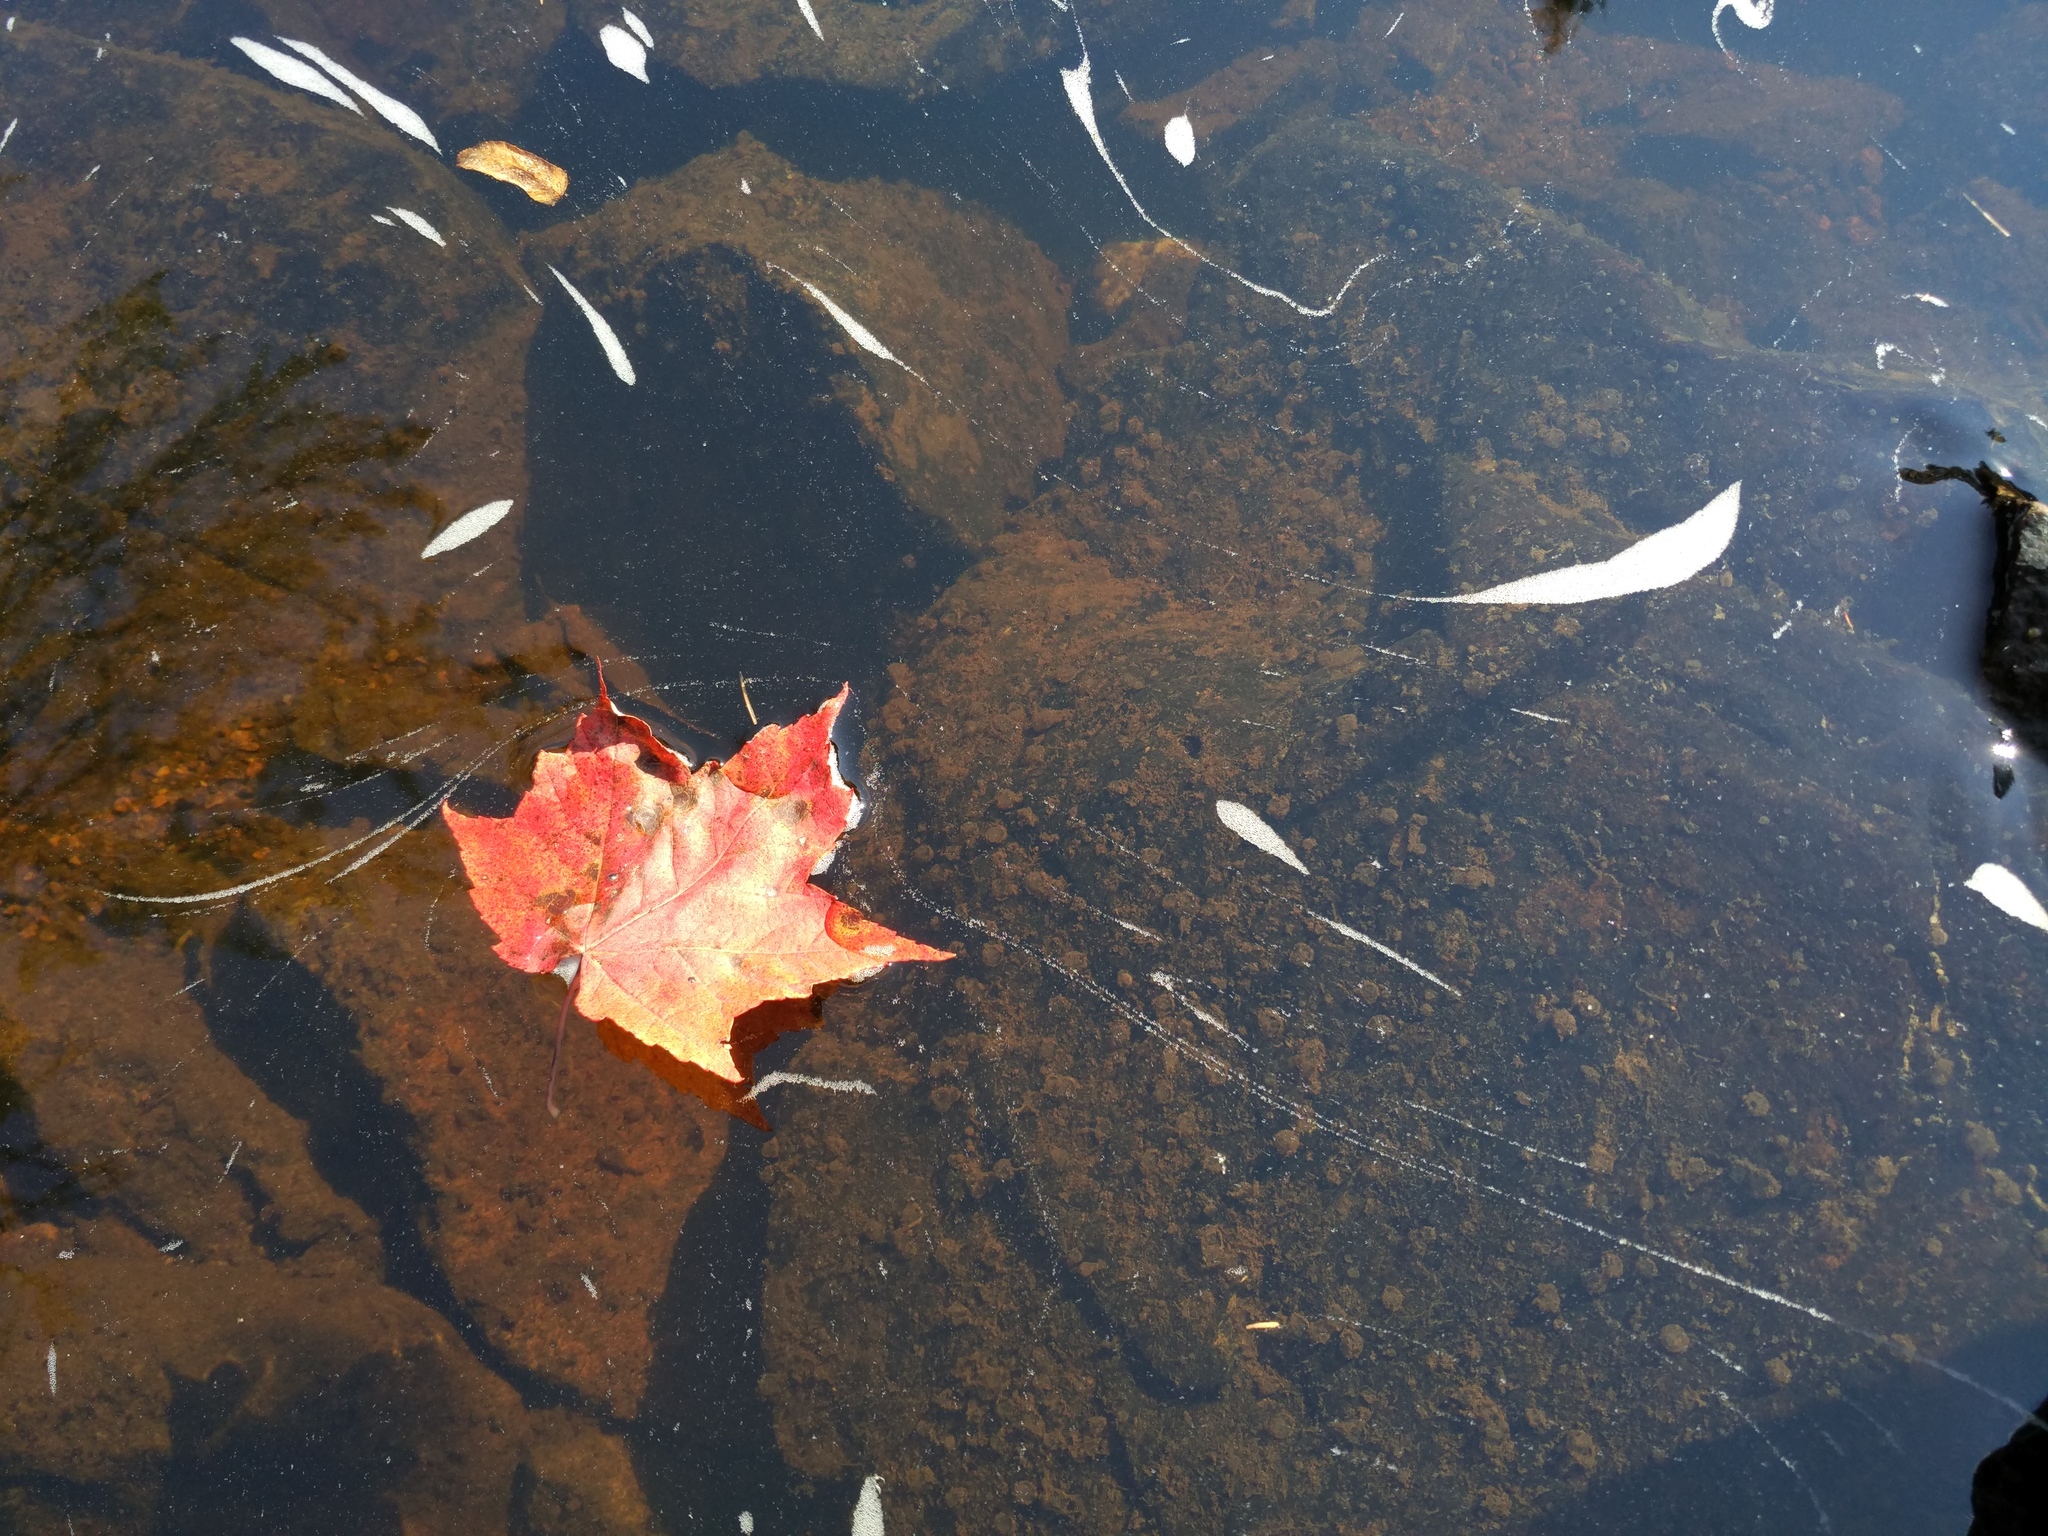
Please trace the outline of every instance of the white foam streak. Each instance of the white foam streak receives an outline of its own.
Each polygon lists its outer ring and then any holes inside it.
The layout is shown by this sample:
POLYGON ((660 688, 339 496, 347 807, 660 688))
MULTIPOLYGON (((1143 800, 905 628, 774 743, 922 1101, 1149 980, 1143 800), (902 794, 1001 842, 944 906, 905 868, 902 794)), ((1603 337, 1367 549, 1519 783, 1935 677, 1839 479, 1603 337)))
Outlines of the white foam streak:
POLYGON ((1564 567, 1468 594, 1415 598, 1421 602, 1448 604, 1561 604, 1594 601, 1675 586, 1696 574, 1719 558, 1732 540, 1740 514, 1740 481, 1721 492, 1705 507, 1678 524, 1652 534, 1606 561, 1564 567))
POLYGON ((654 40, 653 36, 643 20, 631 10, 622 7, 621 16, 627 27, 645 47, 652 48, 654 40))
POLYGON ((1309 874, 1308 869, 1282 837, 1251 808, 1239 802, 1219 799, 1215 805, 1216 814, 1223 825, 1249 844, 1286 864, 1301 874, 1309 874))
POLYGON ((436 228, 424 218, 413 211, 393 205, 387 205, 388 211, 412 230, 439 246, 446 248, 446 242, 436 228))
POLYGON ((320 49, 310 44, 280 36, 278 40, 305 57, 369 104, 372 109, 398 130, 424 143, 438 154, 440 149, 437 139, 418 112, 364 80, 333 60, 320 49))
POLYGON ((2048 910, 2018 876, 2004 866, 1993 863, 1981 863, 1964 884, 2007 915, 2048 932, 2048 910))
POLYGON ((821 1078, 799 1072, 771 1071, 762 1077, 749 1092, 740 1097, 753 1100, 770 1088, 787 1084, 803 1086, 826 1091, 876 1096, 876 1088, 862 1080, 837 1080, 821 1078))
POLYGON ((643 83, 649 83, 646 67, 647 54, 645 46, 634 36, 621 27, 608 24, 601 29, 599 38, 607 59, 612 65, 643 83))
POLYGON ((494 527, 508 515, 514 504, 513 499, 502 499, 483 504, 462 515, 436 535, 421 551, 421 559, 428 559, 450 551, 471 542, 494 527))
POLYGON ((1255 281, 1215 261, 1155 221, 1138 199, 1111 155, 1100 130, 1092 100, 1092 65, 1084 43, 1080 65, 1061 71, 1062 82, 1071 107, 1103 161, 1135 211, 1149 227, 1203 264, 1251 291, 1280 302, 1306 318, 1324 318, 1334 313, 1359 277, 1381 258, 1374 256, 1356 266, 1327 304, 1320 307, 1308 307, 1284 292, 1255 281))
MULTIPOLYGON (((823 31, 811 0, 797 0, 798 6, 804 18, 818 39, 822 41, 824 37, 823 31)), ((879 1531, 879 1515, 876 1527, 879 1531)))
POLYGON ((616 333, 606 320, 559 270, 550 265, 549 270, 582 311, 614 372, 628 387, 636 384, 636 373, 616 333))
POLYGON ((248 38, 237 36, 229 40, 254 63, 278 80, 340 105, 361 116, 361 108, 321 72, 299 59, 248 38))
POLYGON ((1184 113, 1173 117, 1165 126, 1163 138, 1164 146, 1171 157, 1183 167, 1191 166, 1196 157, 1197 151, 1196 139, 1189 116, 1184 113))

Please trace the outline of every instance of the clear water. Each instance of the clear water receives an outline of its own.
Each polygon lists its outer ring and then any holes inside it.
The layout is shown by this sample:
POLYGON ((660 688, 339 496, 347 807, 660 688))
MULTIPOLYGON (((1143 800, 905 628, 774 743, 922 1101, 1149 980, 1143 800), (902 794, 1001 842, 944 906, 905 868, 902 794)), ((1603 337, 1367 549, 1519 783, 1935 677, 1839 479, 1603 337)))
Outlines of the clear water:
POLYGON ((2044 7, 1782 1, 1763 28, 1704 0, 1395 4, 866 4, 753 0, 646 0, 649 84, 606 62, 602 6, 53 2, 0 35, 6 329, 0 1048, 0 1509, 18 1530, 843 1531, 872 1475, 891 1531, 1961 1531, 1974 1467, 2048 1391, 2042 936, 1963 887, 1989 861, 2046 892, 2034 763, 1997 799, 1976 668, 1992 545, 1966 489, 1900 486, 1899 465, 1993 461, 2037 489, 2043 477, 2044 7), (875 1090, 771 1089, 767 1133, 691 1100, 572 1024, 558 1121, 542 1104, 561 985, 496 961, 437 807, 504 812, 592 694, 594 661, 669 736, 712 756, 852 682, 870 814, 826 880, 845 900, 959 957, 843 990, 756 1065, 875 1090), (1565 608, 1412 603, 1611 555, 1743 484, 1727 554, 1674 588, 1565 608), (443 154, 263 73, 229 39, 302 38, 423 115, 443 154), (517 142, 570 175, 553 208, 451 163, 479 140, 517 142), (468 508, 512 497, 511 516, 450 554, 419 551, 468 508), (1216 802, 1252 806, 1308 873, 1233 836, 1216 802), (550 265, 610 320, 636 376, 622 383, 550 265), (1062 80, 1087 57, 1099 155, 1062 80), (1183 169, 1162 142, 1184 112, 1198 151, 1183 169))

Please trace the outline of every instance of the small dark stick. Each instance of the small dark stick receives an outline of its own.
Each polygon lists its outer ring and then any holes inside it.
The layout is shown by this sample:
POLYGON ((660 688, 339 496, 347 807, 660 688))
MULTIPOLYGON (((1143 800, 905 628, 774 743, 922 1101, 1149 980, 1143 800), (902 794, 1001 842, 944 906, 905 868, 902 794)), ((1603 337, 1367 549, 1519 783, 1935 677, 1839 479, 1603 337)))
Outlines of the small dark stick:
POLYGON ((546 1104, 551 1118, 559 1118, 560 1112, 555 1099, 555 1088, 562 1056, 568 1017, 580 977, 580 961, 567 980, 564 1001, 559 1019, 547 1091, 546 1104))

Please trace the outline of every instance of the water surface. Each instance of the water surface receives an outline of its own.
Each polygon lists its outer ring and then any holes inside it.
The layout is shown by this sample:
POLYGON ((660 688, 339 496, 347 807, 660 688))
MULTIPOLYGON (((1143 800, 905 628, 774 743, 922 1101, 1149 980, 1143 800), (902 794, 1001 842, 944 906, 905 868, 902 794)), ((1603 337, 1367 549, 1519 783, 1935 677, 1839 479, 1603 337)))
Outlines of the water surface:
POLYGON ((1992 551, 1988 515, 1965 488, 1901 485, 1899 466, 1991 460, 2026 486, 2043 480, 2044 6, 1780 3, 1765 27, 1709 3, 824 4, 648 0, 647 84, 606 61, 600 5, 59 4, 21 10, 0 40, 5 316, 0 1123, 4 1521, 18 1530, 841 1531, 874 1475, 892 1531, 1961 1531, 1972 1469, 2048 1391, 2042 936, 1963 887, 1989 861, 2046 892, 2032 762, 1998 799, 1976 663, 1992 551), (711 757, 851 684, 867 817, 825 880, 846 901, 959 957, 841 990, 756 1064, 876 1090, 771 1089, 764 1131, 681 1094, 572 1023, 558 1120, 543 1105, 560 984, 497 961, 437 807, 505 813, 594 692, 594 664, 666 735, 711 757), (1726 554, 1672 587, 1565 607, 1419 603, 1617 554, 1741 483, 1726 554), (442 151, 263 72, 231 38, 306 40, 422 116, 442 151), (455 168, 456 150, 502 137, 569 172, 557 206, 455 168), (448 554, 419 553, 462 512, 509 497, 508 517, 448 554), (1216 804, 1249 806, 1301 867, 1235 836, 1216 804), (607 318, 635 377, 624 381, 551 267, 607 318))

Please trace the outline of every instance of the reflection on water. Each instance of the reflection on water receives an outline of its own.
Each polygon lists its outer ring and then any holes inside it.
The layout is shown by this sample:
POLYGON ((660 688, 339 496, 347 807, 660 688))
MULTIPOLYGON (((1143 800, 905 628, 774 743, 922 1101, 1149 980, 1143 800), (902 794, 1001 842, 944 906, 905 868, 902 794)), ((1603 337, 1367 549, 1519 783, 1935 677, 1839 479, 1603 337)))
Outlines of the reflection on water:
POLYGON ((1986 862, 2044 892, 2031 755, 1992 788, 2001 721, 1978 674, 1995 530, 1972 485, 1901 486, 1901 467, 1956 463, 2035 485, 2048 431, 2041 386, 2041 8, 1869 6, 1849 37, 1816 6, 1550 3, 872 7, 644 3, 646 84, 604 50, 613 12, 515 4, 116 7, 71 0, 0 38, 9 250, 0 698, 9 994, 0 1003, 5 1521, 34 1529, 839 1530, 872 1475, 892 1530, 1959 1530, 1975 1465, 2048 1389, 2040 937, 1963 885, 1986 862), (775 1086, 765 1134, 572 1037, 558 1122, 542 1107, 558 983, 498 964, 436 810, 505 810, 588 694, 591 659, 655 721, 710 756, 852 680, 872 812, 827 878, 847 901, 962 958, 842 990, 759 1066, 876 1085, 873 1098, 775 1086), (420 114, 444 146, 506 138, 567 167, 571 191, 550 210, 253 66, 228 40, 285 28, 420 114), (1727 552, 1678 586, 1560 607, 1418 603, 1610 559, 1741 482, 1727 552), (419 553, 465 509, 510 499, 506 520, 430 561, 419 553), (589 299, 633 364, 617 372, 549 267, 589 299))
POLYGON ((1572 39, 1582 18, 1597 8, 1604 8, 1605 0, 1545 0, 1544 4, 1530 7, 1530 19, 1541 38, 1544 52, 1554 54, 1572 39))

